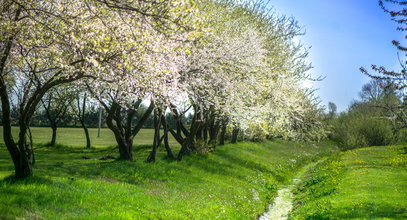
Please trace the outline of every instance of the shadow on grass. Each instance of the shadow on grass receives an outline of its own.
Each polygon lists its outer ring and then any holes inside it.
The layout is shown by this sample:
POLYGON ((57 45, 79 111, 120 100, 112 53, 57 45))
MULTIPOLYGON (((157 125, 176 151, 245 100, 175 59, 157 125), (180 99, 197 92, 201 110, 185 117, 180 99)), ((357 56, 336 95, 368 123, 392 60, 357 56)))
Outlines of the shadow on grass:
POLYGON ((14 174, 12 174, 0 180, 0 185, 9 184, 17 185, 36 184, 52 184, 53 182, 51 179, 39 176, 31 176, 23 179, 19 179, 14 177, 14 174))
MULTIPOLYGON (((278 181, 283 181, 286 179, 277 172, 273 171, 271 166, 267 166, 260 162, 248 159, 250 152, 246 150, 238 149, 231 151, 217 150, 213 153, 207 156, 191 155, 185 158, 181 161, 176 161, 166 157, 166 153, 164 147, 159 147, 157 154, 157 162, 153 163, 146 163, 145 161, 151 149, 151 145, 138 145, 134 146, 134 150, 135 162, 122 161, 118 160, 98 160, 102 157, 109 155, 118 156, 118 147, 113 147, 92 149, 70 147, 65 145, 49 146, 45 144, 40 144, 35 146, 36 150, 36 158, 37 162, 33 168, 36 176, 53 177, 96 179, 104 177, 131 184, 140 184, 151 181, 164 181, 171 180, 175 181, 188 179, 191 183, 198 183, 206 179, 195 173, 204 172, 238 178, 245 178, 248 172, 264 172, 269 173, 275 177, 278 181)), ((12 164, 0 155, 0 161, 4 160, 5 164, 10 164, 0 168, 12 171, 12 164)), ((226 145, 221 148, 228 148, 233 147, 236 145, 226 145)))

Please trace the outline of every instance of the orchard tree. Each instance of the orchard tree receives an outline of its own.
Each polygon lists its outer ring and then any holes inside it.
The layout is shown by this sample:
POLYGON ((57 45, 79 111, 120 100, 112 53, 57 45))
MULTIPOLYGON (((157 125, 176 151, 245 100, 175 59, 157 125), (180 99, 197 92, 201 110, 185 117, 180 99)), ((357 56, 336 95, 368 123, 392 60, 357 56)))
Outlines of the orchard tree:
MULTIPOLYGON (((179 72, 179 67, 183 65, 185 47, 183 42, 193 38, 192 31, 196 22, 193 17, 194 8, 190 1, 170 1, 173 3, 166 6, 168 10, 160 10, 163 8, 152 9, 158 16, 148 17, 142 14, 132 14, 134 8, 128 8, 129 5, 114 5, 108 4, 109 7, 127 9, 123 11, 112 11, 103 19, 96 19, 92 24, 99 23, 113 32, 115 38, 119 38, 118 44, 111 44, 110 38, 105 42, 109 49, 120 55, 108 62, 95 61, 98 68, 93 69, 93 74, 98 75, 98 79, 84 82, 91 93, 101 104, 107 112, 106 124, 113 132, 119 148, 120 159, 133 161, 133 140, 152 113, 156 103, 168 101, 168 97, 176 95, 179 72), (148 107, 139 118, 136 117, 144 102, 148 107), (159 23, 156 19, 161 19, 159 23), (123 40, 126 44, 121 43, 123 40)), ((96 14, 100 8, 93 8, 96 14)))
POLYGON ((138 3, 133 1, 85 1, 81 0, 69 1, 62 0, 42 1, 11 1, 5 0, 1 6, 0 29, 0 95, 2 106, 3 138, 14 163, 16 178, 23 178, 32 174, 31 157, 32 153, 27 144, 27 133, 30 120, 40 101, 49 90, 62 84, 73 82, 86 77, 92 79, 101 78, 105 81, 121 77, 106 67, 112 67, 116 64, 120 64, 116 69, 131 68, 124 63, 115 61, 128 57, 127 63, 138 63, 137 59, 130 59, 135 51, 142 50, 144 42, 138 42, 136 31, 121 31, 125 29, 130 29, 134 26, 144 28, 138 25, 139 21, 143 21, 152 25, 151 29, 166 29, 177 26, 179 19, 189 12, 181 10, 188 8, 188 1, 167 1, 138 3), (14 139, 11 130, 11 102, 10 89, 16 81, 22 82, 22 101, 20 107, 19 129, 18 140, 14 139), (134 37, 132 41, 128 41, 130 37, 134 37))
POLYGON ((227 115, 229 100, 234 99, 239 90, 246 88, 243 82, 250 79, 250 74, 261 68, 264 51, 261 44, 262 38, 254 27, 250 25, 247 17, 236 11, 238 6, 231 4, 222 4, 209 1, 199 3, 204 26, 200 37, 192 43, 190 52, 186 57, 186 63, 180 73, 179 89, 183 98, 171 100, 170 110, 177 123, 177 131, 169 130, 182 147, 178 155, 178 159, 191 152, 197 151, 201 148, 212 148, 216 143, 222 121, 227 115), (191 124, 188 128, 180 119, 184 113, 179 107, 186 104, 193 113, 191 124))
POLYGON ((307 71, 311 67, 304 61, 307 53, 302 46, 294 43, 293 38, 301 33, 294 19, 276 16, 260 2, 255 4, 243 4, 235 2, 216 2, 206 1, 199 4, 205 25, 201 40, 193 42, 191 53, 186 57, 187 63, 181 73, 180 90, 184 96, 183 101, 187 100, 193 114, 192 122, 189 127, 180 122, 182 111, 177 108, 178 104, 174 100, 170 108, 173 116, 177 122, 177 131, 169 130, 182 147, 178 155, 179 160, 184 155, 202 148, 214 148, 219 135, 224 138, 228 122, 233 131, 235 140, 240 129, 244 134, 252 127, 257 127, 262 133, 267 134, 269 126, 289 126, 282 123, 270 123, 273 119, 287 120, 287 110, 297 113, 305 114, 306 110, 303 105, 297 104, 304 100, 304 90, 300 88, 302 81, 309 78, 307 71))
POLYGON ((30 120, 42 98, 49 90, 59 85, 71 82, 87 76, 83 68, 86 66, 85 59, 74 50, 75 46, 68 38, 79 29, 72 24, 82 11, 77 9, 78 4, 68 4, 63 1, 6 1, 1 5, 0 32, 0 95, 3 112, 2 116, 4 141, 13 161, 15 168, 15 177, 20 178, 32 175, 32 152, 27 143, 27 134, 30 120), (10 111, 12 99, 10 89, 14 86, 15 82, 19 82, 22 96, 19 111, 19 133, 16 141, 13 136, 11 130, 11 118, 10 111))
POLYGON ((41 100, 42 107, 49 122, 50 126, 52 130, 52 136, 49 145, 53 147, 56 143, 57 133, 57 129, 59 124, 65 117, 68 114, 70 103, 74 101, 74 97, 72 91, 70 91, 68 87, 64 86, 63 87, 55 88, 49 90, 44 96, 41 100))
POLYGON ((73 112, 80 123, 82 128, 84 129, 84 132, 86 140, 86 148, 90 148, 91 146, 91 142, 87 125, 86 124, 86 116, 87 110, 89 107, 89 96, 87 92, 81 92, 81 91, 77 89, 77 91, 73 91, 72 97, 73 99, 70 104, 69 104, 73 112))

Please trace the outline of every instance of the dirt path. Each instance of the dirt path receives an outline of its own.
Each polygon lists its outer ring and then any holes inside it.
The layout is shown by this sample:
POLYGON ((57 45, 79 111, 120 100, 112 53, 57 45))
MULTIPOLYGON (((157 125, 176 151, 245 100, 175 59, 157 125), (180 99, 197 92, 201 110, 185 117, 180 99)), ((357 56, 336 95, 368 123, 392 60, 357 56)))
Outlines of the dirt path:
POLYGON ((261 216, 258 220, 274 220, 276 219, 280 220, 288 219, 288 215, 293 207, 293 195, 292 191, 294 190, 296 186, 301 180, 304 174, 311 168, 317 164, 325 160, 327 158, 323 158, 315 162, 311 162, 313 163, 308 164, 300 169, 295 178, 293 178, 290 184, 278 190, 277 195, 272 204, 269 205, 268 211, 261 216))

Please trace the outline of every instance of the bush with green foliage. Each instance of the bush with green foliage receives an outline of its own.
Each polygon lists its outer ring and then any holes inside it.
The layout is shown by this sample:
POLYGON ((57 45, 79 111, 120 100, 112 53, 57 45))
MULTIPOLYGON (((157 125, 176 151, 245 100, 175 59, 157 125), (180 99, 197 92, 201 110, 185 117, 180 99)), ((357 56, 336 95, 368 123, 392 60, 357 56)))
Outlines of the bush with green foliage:
POLYGON ((371 146, 386 145, 391 143, 394 137, 393 136, 392 127, 389 121, 381 115, 381 110, 367 105, 364 103, 355 103, 348 112, 340 114, 338 118, 332 120, 333 131, 332 138, 337 141, 338 141, 342 149, 346 150, 360 147, 371 146))
POLYGON ((326 115, 326 123, 331 129, 331 133, 329 137, 337 141, 344 150, 362 147, 371 146, 386 145, 397 142, 402 142, 407 140, 407 136, 406 127, 402 125, 405 120, 404 109, 400 108, 402 105, 403 94, 392 89, 380 87, 381 82, 373 80, 363 86, 360 95, 361 100, 351 104, 347 112, 341 113, 338 117, 333 113, 326 115))

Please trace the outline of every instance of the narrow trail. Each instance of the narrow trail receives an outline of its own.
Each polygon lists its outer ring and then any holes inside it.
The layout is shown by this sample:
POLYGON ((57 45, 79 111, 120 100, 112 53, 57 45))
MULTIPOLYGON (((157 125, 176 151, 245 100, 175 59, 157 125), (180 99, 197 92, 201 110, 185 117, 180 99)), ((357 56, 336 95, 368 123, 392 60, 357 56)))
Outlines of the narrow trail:
POLYGON ((284 187, 277 191, 277 196, 274 200, 272 204, 270 204, 267 211, 263 215, 259 217, 259 220, 273 220, 277 219, 280 220, 288 219, 288 213, 292 210, 293 206, 293 201, 294 197, 292 192, 295 188, 297 184, 301 182, 301 180, 306 172, 317 164, 327 159, 326 156, 318 161, 310 163, 301 168, 298 172, 295 178, 293 178, 290 184, 284 187))

